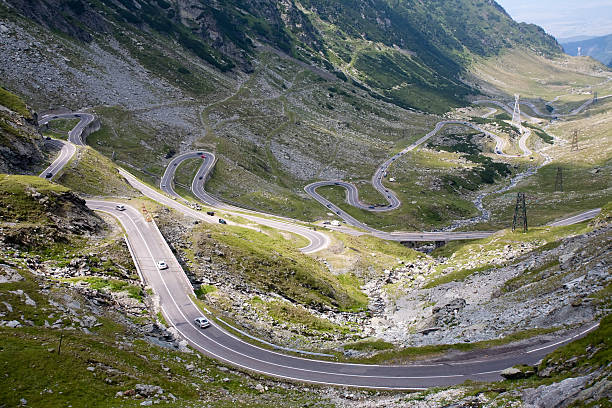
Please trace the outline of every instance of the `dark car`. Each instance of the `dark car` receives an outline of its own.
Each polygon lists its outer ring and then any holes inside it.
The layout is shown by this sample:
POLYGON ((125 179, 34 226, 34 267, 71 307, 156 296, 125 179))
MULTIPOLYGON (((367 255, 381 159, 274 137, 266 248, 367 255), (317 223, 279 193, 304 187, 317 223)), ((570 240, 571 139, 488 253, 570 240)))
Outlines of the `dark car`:
POLYGON ((45 178, 51 178, 53 177, 53 173, 52 172, 48 172, 47 174, 46 172, 45 178))
POLYGON ((227 222, 223 219, 220 218, 219 221, 220 224, 227 224, 227 222))
POLYGON ((207 212, 206 214, 210 216, 214 216, 215 214, 215 212, 213 211, 207 211, 207 212))

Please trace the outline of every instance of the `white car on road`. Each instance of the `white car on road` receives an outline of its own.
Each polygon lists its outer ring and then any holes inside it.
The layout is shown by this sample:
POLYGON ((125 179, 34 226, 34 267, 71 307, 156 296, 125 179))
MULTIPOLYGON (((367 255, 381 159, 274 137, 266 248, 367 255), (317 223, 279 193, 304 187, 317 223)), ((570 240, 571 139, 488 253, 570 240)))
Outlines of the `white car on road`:
POLYGON ((165 261, 157 261, 157 267, 159 270, 163 270, 168 269, 168 265, 167 264, 165 261))
POLYGON ((210 326, 210 323, 204 316, 194 319, 194 323, 200 328, 206 328, 210 326))

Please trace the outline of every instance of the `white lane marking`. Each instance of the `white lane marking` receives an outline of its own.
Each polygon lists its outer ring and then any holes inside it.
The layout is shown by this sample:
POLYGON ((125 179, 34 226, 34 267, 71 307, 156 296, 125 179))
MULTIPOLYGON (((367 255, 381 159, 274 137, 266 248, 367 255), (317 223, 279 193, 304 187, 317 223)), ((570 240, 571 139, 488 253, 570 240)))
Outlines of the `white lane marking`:
POLYGON ((596 323, 596 324, 581 332, 573 336, 548 345, 531 350, 526 352, 527 354, 532 353, 539 351, 556 346, 557 345, 568 342, 585 334, 591 331, 599 326, 599 323, 596 323))
MULTIPOLYGON (((500 373, 500 370, 464 374, 429 376, 368 376, 355 374, 337 373, 323 371, 304 369, 296 367, 290 367, 275 363, 262 360, 252 357, 231 349, 200 332, 190 321, 178 305, 172 293, 169 289, 161 272, 156 268, 158 274, 169 296, 180 314, 191 327, 196 329, 196 332, 201 336, 223 348, 228 350, 233 353, 254 361, 287 369, 321 374, 333 376, 364 378, 397 379, 425 379, 448 378, 465 377, 500 373)), ((208 354, 214 356, 219 359, 251 371, 259 372, 264 374, 282 378, 315 383, 335 385, 345 385, 355 387, 389 389, 413 389, 415 388, 391 387, 378 387, 364 386, 353 384, 347 384, 324 382, 310 380, 284 376, 249 367, 220 356, 210 351, 182 331, 166 311, 166 315, 172 323, 176 330, 193 345, 208 354)), ((345 366, 390 367, 402 367, 407 368, 416 366, 389 366, 350 364, 307 359, 304 359, 273 352, 259 348, 269 353, 278 354, 286 358, 292 359, 296 359, 327 364, 341 364, 345 366)), ((582 335, 598 326, 598 323, 590 328, 565 340, 533 350, 526 352, 531 353, 566 342, 582 335)), ((126 215, 140 236, 152 259, 154 260, 151 249, 135 221, 131 217, 126 215)), ((188 297, 195 310, 200 310, 190 297, 188 297)), ((251 347, 256 347, 248 343, 241 341, 241 343, 251 347)), ((123 221, 114 213, 112 214, 123 223, 123 221)), ((129 207, 133 211, 140 215, 133 207, 129 207)), ((180 269, 183 273, 182 268, 175 259, 180 269)), ((463 362, 460 364, 467 364, 471 362, 463 362)), ((163 247, 168 250, 166 243, 163 247)), ((219 331, 226 333, 223 329, 219 331)))
MULTIPOLYGON (((372 376, 363 376, 351 374, 335 373, 304 369, 286 366, 275 363, 260 360, 231 349, 224 345, 217 342, 198 330, 199 334, 214 343, 234 353, 255 361, 284 368, 331 375, 342 375, 360 377, 387 378, 439 378, 467 376, 463 374, 445 376, 427 377, 400 377, 392 376, 388 377, 372 376)), ((418 367, 428 367, 441 366, 445 364, 401 366, 392 366, 331 362, 301 358, 275 352, 261 348, 245 342, 238 338, 228 333, 213 322, 210 322, 222 332, 247 346, 257 348, 263 351, 279 355, 291 359, 297 359, 309 362, 315 362, 327 364, 338 364, 346 366, 379 367, 397 367, 401 368, 418 367)), ((116 214, 110 207, 108 212, 115 216, 123 224, 122 217, 126 217, 137 231, 151 258, 155 259, 149 246, 140 229, 134 220, 127 214, 122 213, 116 214)), ((167 285, 163 274, 156 267, 156 270, 168 294, 178 311, 189 325, 197 330, 198 328, 194 325, 190 321, 178 305, 172 293, 167 285)), ((104 208, 104 204, 112 205, 114 203, 106 202, 98 202, 91 200, 92 205, 104 208)), ((173 322, 174 327, 189 340, 197 345, 198 343, 194 341, 183 333, 173 322)), ((195 310, 199 312, 199 308, 190 297, 187 297, 195 310)), ((167 245, 158 230, 159 237, 163 240, 163 247, 168 250, 167 245)), ((140 215, 133 207, 126 205, 130 210, 140 215)), ((182 268, 176 259, 175 260, 180 270, 184 274, 182 268)), ((210 354, 218 356, 211 352, 203 348, 210 354)))

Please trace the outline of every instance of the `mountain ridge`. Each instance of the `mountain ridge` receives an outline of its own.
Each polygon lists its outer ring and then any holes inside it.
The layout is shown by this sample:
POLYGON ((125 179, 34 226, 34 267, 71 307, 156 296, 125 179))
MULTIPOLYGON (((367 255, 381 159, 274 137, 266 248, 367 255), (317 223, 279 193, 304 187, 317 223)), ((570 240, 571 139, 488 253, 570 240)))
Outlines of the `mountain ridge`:
POLYGON ((489 56, 518 45, 525 46, 540 54, 555 55, 562 51, 556 40, 537 26, 514 22, 501 6, 493 1, 462 0, 461 5, 445 0, 424 4, 418 1, 360 0, 306 0, 260 1, 226 0, 211 3, 194 0, 99 0, 88 2, 81 0, 62 1, 56 0, 41 1, 7 0, 14 10, 44 26, 58 31, 84 42, 93 41, 96 36, 130 35, 131 30, 150 32, 168 38, 222 72, 252 72, 256 64, 256 45, 264 43, 293 57, 331 72, 343 80, 367 86, 372 93, 403 107, 441 113, 446 105, 458 106, 464 103, 468 94, 477 92, 461 82, 460 77, 474 56, 489 56))

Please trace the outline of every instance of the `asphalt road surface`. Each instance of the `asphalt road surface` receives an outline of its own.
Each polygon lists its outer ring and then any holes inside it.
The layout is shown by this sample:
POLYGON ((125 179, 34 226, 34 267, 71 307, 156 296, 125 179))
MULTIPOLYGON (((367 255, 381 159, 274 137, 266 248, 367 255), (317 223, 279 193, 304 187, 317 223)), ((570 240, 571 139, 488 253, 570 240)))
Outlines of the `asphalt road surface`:
MULTIPOLYGON (((342 219, 348 224, 367 231, 380 238, 399 241, 411 241, 415 240, 428 241, 441 241, 483 238, 491 235, 494 232, 444 232, 388 233, 374 229, 359 221, 316 192, 317 188, 324 186, 338 186, 346 189, 346 203, 366 211, 381 212, 395 210, 401 206, 401 202, 392 190, 383 185, 382 181, 387 175, 389 166, 408 152, 414 149, 435 135, 446 125, 452 124, 468 126, 496 140, 495 153, 506 157, 520 157, 507 155, 503 153, 504 140, 498 136, 470 122, 458 120, 448 120, 437 123, 435 128, 424 136, 387 160, 377 168, 372 179, 372 185, 387 200, 388 204, 383 206, 375 206, 362 203, 359 199, 357 188, 353 184, 340 180, 322 181, 311 183, 304 188, 307 193, 316 200, 342 219)), ((523 156, 528 156, 532 153, 526 146, 526 141, 530 134, 528 128, 519 141, 519 145, 523 152, 523 156)))
POLYGON ((48 179, 52 180, 59 172, 70 160, 76 151, 75 145, 71 143, 56 139, 52 139, 48 140, 45 140, 45 145, 55 148, 59 148, 60 152, 57 158, 44 170, 40 173, 39 177, 48 179))
POLYGON ((458 360, 447 360, 443 362, 422 362, 398 366, 364 365, 332 362, 296 357, 261 348, 242 341, 212 322, 212 327, 199 329, 193 322, 195 318, 204 315, 192 300, 194 294, 189 280, 153 221, 147 222, 138 210, 126 205, 124 211, 117 210, 115 203, 88 199, 87 204, 91 209, 108 213, 117 218, 124 227, 136 265, 146 284, 150 286, 159 297, 163 315, 170 325, 174 326, 192 347, 209 356, 234 366, 250 371, 285 379, 321 384, 384 389, 410 389, 415 390, 438 386, 447 386, 461 383, 467 380, 491 381, 500 379, 500 371, 517 364, 533 364, 556 348, 595 329, 598 325, 594 324, 548 342, 527 347, 499 352, 484 349, 476 359, 458 360), (169 269, 159 270, 156 263, 161 260, 167 263, 169 269))
MULTIPOLYGON (((236 215, 260 225, 268 226, 277 229, 297 234, 307 239, 310 243, 305 247, 300 250, 307 254, 316 252, 326 248, 330 243, 329 237, 324 233, 299 224, 270 218, 265 218, 256 216, 246 213, 239 213, 223 209, 225 213, 236 215)), ((197 211, 183 204, 178 201, 179 196, 174 192, 169 182, 163 190, 175 198, 172 198, 160 193, 141 182, 127 171, 120 169, 120 172, 132 186, 140 191, 146 196, 158 202, 174 209, 184 214, 207 222, 218 223, 220 218, 218 214, 214 216, 210 216, 200 211, 197 211)), ((177 167, 173 165, 169 168, 175 169, 177 167)), ((231 221, 225 220, 231 225, 231 221)))
MULTIPOLYGON (((364 365, 332 362, 296 357, 261 348, 243 341, 213 323, 208 329, 199 329, 192 321, 203 314, 193 301, 194 295, 192 286, 179 263, 153 221, 147 221, 137 209, 127 205, 123 211, 117 209, 117 203, 89 199, 86 204, 93 210, 106 212, 117 218, 125 229, 133 258, 138 271, 145 283, 150 286, 159 297, 161 310, 165 318, 192 347, 211 357, 246 370, 285 379, 321 384, 386 389, 421 389, 437 386, 446 386, 461 383, 466 380, 491 381, 499 379, 501 370, 517 364, 533 364, 554 349, 595 329, 598 325, 594 324, 548 342, 518 349, 514 348, 503 352, 483 350, 477 359, 435 361, 397 366, 364 365), (169 269, 159 270, 156 263, 163 260, 167 263, 169 269)), ((204 161, 191 187, 203 201, 215 199, 206 194, 203 185, 215 161, 213 154, 201 152, 192 152, 177 158, 171 169, 164 176, 164 191, 174 197, 169 197, 149 187, 124 170, 118 170, 132 185, 154 200, 189 216, 208 222, 218 222, 218 218, 193 209, 179 202, 171 184, 175 169, 182 160, 200 156, 204 161)), ((327 236, 300 225, 239 213, 241 217, 262 222, 273 227, 307 235, 311 243, 304 251, 321 249, 327 245, 327 236)), ((593 215, 592 211, 555 223, 562 226, 581 221, 593 215)), ((431 234, 436 234, 435 240, 441 239, 438 233, 412 233, 413 239, 424 240, 431 234)), ((69 160, 70 152, 66 151, 65 157, 57 160, 56 173, 69 160)), ((78 145, 83 143, 80 136, 84 127, 70 133, 78 145)), ((397 234, 387 234, 400 240, 406 239, 407 235, 397 234)), ((74 144, 62 142, 62 149, 74 144)), ((452 233, 464 234, 466 238, 475 233, 452 233)))
POLYGON ((93 115, 85 112, 70 112, 72 113, 54 114, 49 114, 41 116, 38 121, 39 125, 43 125, 53 120, 62 119, 80 119, 79 123, 68 133, 68 141, 76 145, 85 145, 85 142, 82 138, 82 132, 97 118, 93 115))

